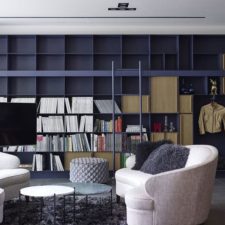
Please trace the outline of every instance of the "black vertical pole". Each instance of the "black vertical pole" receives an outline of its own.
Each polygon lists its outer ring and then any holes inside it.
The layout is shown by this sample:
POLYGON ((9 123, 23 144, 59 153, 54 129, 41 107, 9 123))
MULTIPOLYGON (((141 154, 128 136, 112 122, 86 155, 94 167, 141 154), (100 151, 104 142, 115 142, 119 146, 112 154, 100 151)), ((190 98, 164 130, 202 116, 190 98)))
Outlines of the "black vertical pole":
POLYGON ((140 132, 140 142, 142 142, 142 76, 141 65, 141 61, 139 61, 139 116, 140 132))
POLYGON ((115 83, 114 74, 114 61, 112 61, 112 104, 113 102, 112 107, 113 105, 112 110, 112 123, 113 139, 113 177, 115 173, 115 96, 114 89, 115 91, 114 87, 115 89, 114 84, 115 86, 114 81, 115 83))

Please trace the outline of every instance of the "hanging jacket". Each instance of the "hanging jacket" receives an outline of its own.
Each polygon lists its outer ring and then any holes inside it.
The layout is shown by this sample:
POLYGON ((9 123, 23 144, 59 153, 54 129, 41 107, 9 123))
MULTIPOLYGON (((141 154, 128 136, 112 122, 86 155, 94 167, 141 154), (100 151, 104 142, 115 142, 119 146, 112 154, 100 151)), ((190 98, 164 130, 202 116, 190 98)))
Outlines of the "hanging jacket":
POLYGON ((205 134, 206 132, 213 133, 217 133, 222 131, 222 130, 225 126, 225 107, 216 103, 211 103, 201 107, 199 118, 199 122, 198 120, 199 126, 200 134, 205 134))

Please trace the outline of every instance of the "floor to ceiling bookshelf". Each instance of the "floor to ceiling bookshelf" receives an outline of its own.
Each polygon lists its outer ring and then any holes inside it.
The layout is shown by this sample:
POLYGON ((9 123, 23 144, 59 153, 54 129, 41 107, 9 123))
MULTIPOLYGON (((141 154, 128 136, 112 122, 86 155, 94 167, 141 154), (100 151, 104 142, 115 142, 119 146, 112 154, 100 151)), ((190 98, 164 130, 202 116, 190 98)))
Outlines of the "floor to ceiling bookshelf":
MULTIPOLYGON (((129 136, 142 136, 143 132, 130 133, 126 131, 127 125, 138 125, 142 124, 149 139, 153 141, 163 138, 168 138, 179 144, 198 144, 205 143, 214 145, 219 148, 220 160, 219 169, 225 169, 224 132, 217 134, 200 135, 198 131, 198 117, 201 106, 210 102, 210 78, 217 80, 219 94, 215 97, 219 104, 225 105, 224 95, 225 91, 225 74, 224 67, 225 35, 1 35, 0 40, 0 96, 7 97, 9 102, 13 97, 34 97, 38 106, 41 98, 46 97, 55 98, 59 97, 66 98, 71 102, 73 97, 93 97, 93 100, 108 99, 114 99, 122 113, 100 113, 93 103, 93 127, 96 119, 108 121, 122 118, 122 131, 116 133, 129 136), (165 131, 163 127, 166 115, 168 122, 172 122, 175 128, 172 132, 165 131), (182 88, 185 84, 188 88, 192 87, 193 92, 183 94, 182 88), (161 130, 154 129, 155 123, 161 124, 161 130), (161 107, 159 102, 163 102, 161 107)), ((114 171, 121 166, 122 152, 127 152, 121 146, 121 152, 110 149, 106 151, 88 152, 69 152, 65 151, 52 153, 59 155, 67 172, 69 168, 69 162, 71 158, 81 156, 93 156, 109 158, 110 164, 110 169, 114 171)), ((40 152, 46 156, 46 166, 44 171, 34 172, 34 176, 64 176, 65 172, 58 172, 50 171, 48 162, 50 151, 40 152)), ((20 157, 22 164, 31 163, 34 152, 14 152, 20 157)), ((64 137, 77 133, 62 132, 55 134, 64 137)), ((114 131, 106 132, 93 132, 93 134, 101 135, 102 133, 116 135, 114 131)), ((53 135, 53 133, 40 132, 39 135, 53 135)), ((67 114, 66 109, 64 113, 59 115, 64 119, 67 114)), ((82 115, 78 114, 78 122, 82 115)), ((37 116, 41 115, 37 110, 37 116)), ((87 134, 90 142, 90 134, 87 134)))

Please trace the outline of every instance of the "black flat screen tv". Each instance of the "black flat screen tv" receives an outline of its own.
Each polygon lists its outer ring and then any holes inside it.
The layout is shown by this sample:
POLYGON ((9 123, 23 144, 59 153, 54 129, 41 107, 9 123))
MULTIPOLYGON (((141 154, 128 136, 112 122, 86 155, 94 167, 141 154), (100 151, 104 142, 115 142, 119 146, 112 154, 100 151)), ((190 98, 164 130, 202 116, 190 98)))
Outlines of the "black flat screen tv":
POLYGON ((25 145, 32 145, 36 144, 36 104, 34 103, 0 103, 0 146, 4 146, 25 145))

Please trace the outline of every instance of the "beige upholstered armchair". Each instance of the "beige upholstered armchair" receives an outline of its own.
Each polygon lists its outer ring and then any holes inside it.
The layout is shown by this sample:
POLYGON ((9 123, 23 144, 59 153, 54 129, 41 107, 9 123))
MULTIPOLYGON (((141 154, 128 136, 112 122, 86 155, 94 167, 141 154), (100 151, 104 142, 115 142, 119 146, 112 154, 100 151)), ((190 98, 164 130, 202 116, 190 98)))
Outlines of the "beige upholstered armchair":
POLYGON ((211 200, 214 182, 217 163, 218 152, 215 147, 206 145, 190 145, 190 153, 185 168, 174 170, 153 175, 144 173, 140 171, 132 170, 127 168, 121 169, 116 172, 116 194, 125 198, 127 213, 127 221, 128 225, 194 225, 201 224, 207 220, 211 204, 211 200))
POLYGON ((5 195, 5 201, 19 196, 19 190, 23 187, 27 186, 29 183, 30 177, 30 173, 28 170, 19 168, 20 162, 19 158, 13 155, 0 152, 0 188, 4 189, 5 195))

